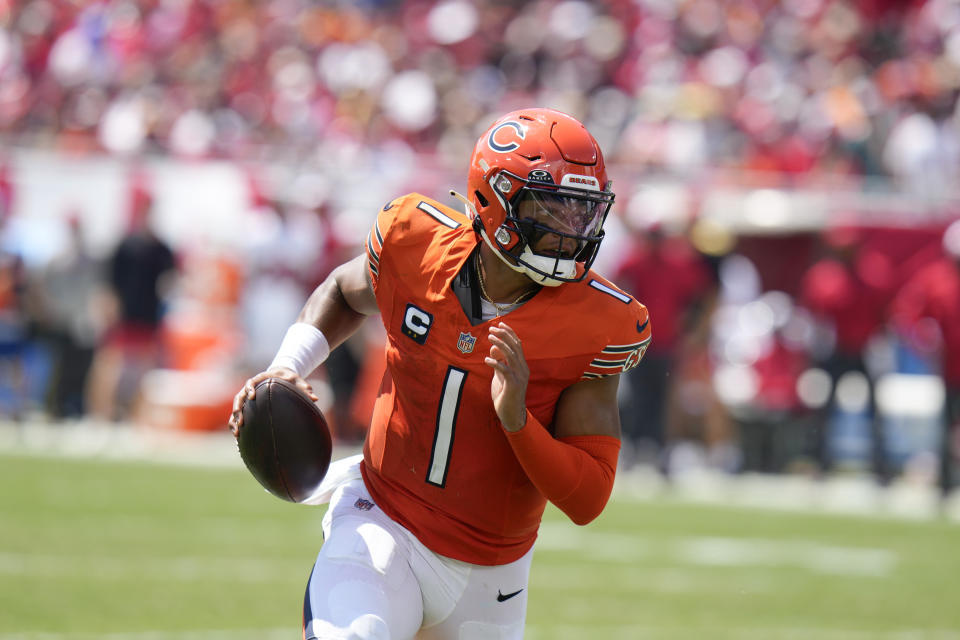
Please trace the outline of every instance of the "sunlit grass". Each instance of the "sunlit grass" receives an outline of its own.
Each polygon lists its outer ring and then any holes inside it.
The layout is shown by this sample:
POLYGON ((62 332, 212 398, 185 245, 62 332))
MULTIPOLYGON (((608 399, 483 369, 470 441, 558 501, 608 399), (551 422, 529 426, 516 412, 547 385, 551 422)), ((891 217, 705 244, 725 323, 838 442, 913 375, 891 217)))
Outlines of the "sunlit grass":
MULTIPOLYGON (((936 520, 917 522, 692 505, 663 499, 646 501, 614 500, 596 522, 581 529, 549 508, 531 576, 528 638, 736 638, 959 637, 960 527, 936 520)), ((0 639, 119 638, 153 638, 284 637, 298 636, 303 589, 320 542, 321 508, 290 505, 264 493, 243 469, 209 469, 142 463, 0 455, 0 639)))

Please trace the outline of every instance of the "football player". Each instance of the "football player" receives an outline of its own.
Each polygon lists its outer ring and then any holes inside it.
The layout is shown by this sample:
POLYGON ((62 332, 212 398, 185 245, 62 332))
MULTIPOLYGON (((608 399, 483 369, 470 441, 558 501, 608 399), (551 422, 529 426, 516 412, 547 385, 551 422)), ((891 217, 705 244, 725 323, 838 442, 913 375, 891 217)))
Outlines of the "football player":
POLYGON ((940 372, 946 393, 944 430, 940 442, 940 466, 938 480, 943 498, 948 496, 956 484, 955 469, 960 456, 960 220, 955 220, 945 230, 942 237, 942 255, 911 274, 894 297, 890 305, 891 323, 904 343, 920 350, 930 349, 916 344, 918 340, 929 339, 931 329, 920 329, 923 323, 931 322, 939 331, 941 361, 940 372))
POLYGON ((325 540, 308 583, 304 606, 304 638, 520 638, 523 634, 531 557, 546 501, 551 501, 577 524, 587 524, 601 513, 612 490, 620 444, 620 426, 616 398, 619 375, 640 362, 652 336, 646 307, 590 269, 604 236, 603 225, 614 199, 599 145, 578 120, 554 110, 536 108, 511 112, 494 123, 478 140, 470 163, 467 198, 451 192, 465 203, 465 214, 421 194, 407 194, 382 207, 366 241, 366 253, 339 267, 312 293, 267 370, 251 378, 236 396, 231 424, 235 434, 242 428, 241 407, 259 381, 272 375, 290 380, 316 400, 305 378, 370 315, 380 313, 386 332, 386 369, 362 455, 333 464, 313 503, 331 502, 323 522, 325 540))

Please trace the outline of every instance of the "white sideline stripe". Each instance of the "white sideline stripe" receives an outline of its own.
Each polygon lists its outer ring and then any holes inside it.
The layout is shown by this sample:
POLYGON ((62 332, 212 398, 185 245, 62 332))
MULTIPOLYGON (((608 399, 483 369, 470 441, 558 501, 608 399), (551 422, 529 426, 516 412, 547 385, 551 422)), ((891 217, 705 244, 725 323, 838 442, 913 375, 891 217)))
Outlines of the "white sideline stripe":
MULTIPOLYGON (((939 640, 960 640, 960 632, 954 629, 904 628, 888 631, 879 631, 872 629, 859 629, 845 625, 841 628, 817 627, 792 627, 764 628, 760 627, 738 628, 726 628, 722 630, 712 630, 708 637, 720 640, 730 639, 783 640, 804 640, 810 638, 821 640, 909 640, 925 638, 935 638, 939 640)), ((578 640, 597 637, 609 639, 662 638, 678 638, 693 637, 691 629, 684 627, 629 625, 611 625, 585 626, 565 625, 561 628, 532 624, 528 624, 525 630, 525 640, 578 640)))
POLYGON ((800 540, 757 538, 687 537, 672 542, 666 552, 651 539, 635 535, 606 533, 560 526, 554 523, 543 523, 537 545, 539 550, 568 551, 575 550, 595 560, 620 562, 639 561, 655 553, 680 565, 743 567, 790 567, 804 569, 819 574, 870 577, 885 577, 892 573, 899 563, 898 554, 888 549, 865 547, 847 547, 819 544, 800 540))
POLYGON ((220 557, 188 556, 155 557, 151 558, 85 555, 65 555, 0 552, 0 575, 47 578, 80 577, 90 581, 133 580, 145 580, 191 582, 207 581, 218 582, 275 583, 288 581, 291 572, 305 567, 294 559, 288 562, 276 559, 266 560, 220 557))
POLYGON ((635 468, 618 474, 613 493, 618 500, 644 502, 661 499, 693 504, 706 504, 823 515, 847 515, 860 517, 920 521, 943 518, 960 523, 960 487, 954 488, 947 498, 942 498, 937 486, 921 485, 898 479, 886 487, 880 487, 869 477, 836 477, 818 480, 796 476, 747 473, 734 476, 714 471, 700 470, 677 476, 668 483, 653 470, 635 468))
POLYGON ((181 631, 150 631, 91 633, 81 632, 26 632, 0 633, 0 640, 222 640, 248 639, 253 640, 287 640, 296 635, 292 628, 275 628, 273 629, 211 630, 181 631))
POLYGON ((690 563, 711 566, 752 566, 797 567, 824 574, 881 577, 889 575, 898 565, 898 554, 887 549, 854 547, 844 547, 806 542, 765 539, 740 539, 707 537, 682 539, 678 545, 678 556, 690 563))
MULTIPOLYGON (((580 592, 614 590, 641 595, 648 593, 661 597, 665 594, 700 594, 704 597, 711 598, 729 588, 729 578, 722 572, 706 572, 696 567, 676 568, 652 568, 611 561, 603 574, 585 574, 581 566, 569 565, 556 565, 535 567, 531 578, 531 589, 545 593, 551 601, 571 599, 571 584, 580 592)), ((767 594, 778 586, 775 578, 769 575, 739 577, 736 581, 738 592, 744 595, 755 594, 767 594)))

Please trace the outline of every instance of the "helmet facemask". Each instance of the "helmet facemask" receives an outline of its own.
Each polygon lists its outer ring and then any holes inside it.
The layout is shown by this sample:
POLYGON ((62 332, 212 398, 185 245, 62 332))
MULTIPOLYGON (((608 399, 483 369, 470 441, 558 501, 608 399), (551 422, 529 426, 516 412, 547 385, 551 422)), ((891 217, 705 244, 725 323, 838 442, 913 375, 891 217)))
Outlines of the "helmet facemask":
POLYGON ((602 227, 614 198, 608 180, 601 150, 582 123, 567 114, 547 108, 525 108, 507 114, 499 119, 476 141, 468 176, 469 209, 474 216, 474 226, 485 242, 505 264, 540 284, 550 286, 583 280, 592 265, 603 236, 602 227))
POLYGON ((550 286, 582 280, 595 260, 599 246, 604 236, 603 224, 615 197, 608 185, 604 191, 524 179, 507 171, 494 172, 488 182, 506 214, 504 223, 489 237, 482 231, 484 238, 510 267, 525 274, 540 285, 550 286))

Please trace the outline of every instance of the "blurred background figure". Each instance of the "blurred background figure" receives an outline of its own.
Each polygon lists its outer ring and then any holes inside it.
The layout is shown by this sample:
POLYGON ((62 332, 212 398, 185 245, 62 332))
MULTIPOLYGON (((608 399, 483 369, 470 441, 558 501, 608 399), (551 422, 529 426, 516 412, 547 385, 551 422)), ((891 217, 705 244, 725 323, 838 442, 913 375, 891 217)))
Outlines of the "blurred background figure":
POLYGON ((720 286, 717 307, 711 318, 710 352, 714 367, 713 386, 734 425, 740 457, 739 471, 775 473, 804 471, 797 466, 804 453, 804 442, 798 442, 804 413, 797 387, 798 378, 806 365, 807 321, 791 295, 764 283, 764 276, 785 259, 775 252, 774 257, 750 256, 752 243, 740 237, 736 246, 720 260, 718 269, 720 286))
MULTIPOLYGON (((383 336, 377 323, 364 323, 360 331, 350 337, 342 347, 333 351, 320 369, 330 392, 330 403, 328 413, 335 437, 343 443, 362 444, 372 414, 372 402, 378 394, 381 374, 385 365, 382 359, 383 336), (374 388, 368 388, 363 381, 364 376, 375 378, 374 388)), ((351 230, 340 228, 329 198, 315 196, 302 198, 302 207, 314 215, 318 228, 316 235, 318 248, 314 263, 307 272, 310 291, 326 278, 333 269, 356 255, 356 240, 351 230)))
POLYGON ((27 391, 23 357, 30 330, 28 310, 26 269, 18 248, 8 235, 8 224, 13 215, 15 200, 15 189, 10 177, 8 165, 0 160, 0 414, 20 419, 25 408, 27 391))
POLYGON ((731 254, 736 244, 736 236, 721 224, 701 219, 691 225, 687 234, 691 244, 703 261, 709 283, 702 296, 686 314, 685 330, 678 336, 674 365, 669 377, 666 417, 666 469, 670 475, 679 475, 688 470, 707 469, 719 472, 733 473, 742 470, 743 458, 741 436, 736 422, 718 394, 715 382, 718 360, 712 348, 713 324, 720 302, 719 271, 724 259, 731 254))
POLYGON ((870 369, 867 360, 868 344, 884 330, 887 304, 895 286, 893 265, 887 256, 864 246, 863 232, 851 226, 837 226, 827 229, 821 236, 821 254, 802 277, 799 303, 811 312, 818 325, 817 338, 811 345, 812 363, 828 373, 831 391, 827 401, 817 413, 815 425, 818 461, 823 471, 830 471, 834 465, 830 434, 842 414, 853 414, 864 419, 870 433, 872 469, 881 483, 889 480, 890 471, 886 459, 886 447, 875 398, 875 382, 878 372, 870 369))
POLYGON ((710 308, 713 283, 702 256, 695 251, 686 237, 683 220, 677 228, 667 229, 663 220, 643 221, 639 225, 627 223, 630 234, 630 243, 622 248, 621 261, 612 275, 612 281, 645 304, 650 312, 654 339, 645 356, 645 366, 628 371, 621 392, 621 413, 625 444, 623 456, 627 465, 639 462, 665 468, 665 461, 661 459, 666 443, 668 403, 673 394, 673 386, 683 342, 701 321, 704 313, 710 308))
POLYGON ((111 320, 94 356, 88 387, 88 408, 92 415, 102 420, 124 420, 134 415, 139 396, 141 379, 146 372, 160 364, 164 352, 160 329, 166 296, 172 288, 176 267, 173 251, 152 229, 153 195, 141 176, 134 175, 131 183, 126 231, 107 261, 106 269, 108 292, 104 311, 111 320))
POLYGON ((960 219, 948 226, 942 237, 942 255, 910 276, 893 300, 891 307, 893 323, 902 338, 915 349, 932 357, 937 372, 942 377, 946 393, 946 412, 940 451, 939 483, 944 493, 953 487, 956 476, 955 467, 960 457, 960 219))
POLYGON ((34 314, 41 338, 49 347, 52 367, 46 398, 46 410, 52 418, 83 418, 86 414, 86 386, 95 348, 103 332, 102 299, 104 281, 103 264, 89 252, 84 239, 84 228, 79 211, 73 210, 65 217, 66 235, 66 246, 41 269, 36 277, 34 314))
MULTIPOLYGON (((244 249, 246 280, 240 307, 244 331, 248 344, 243 353, 243 368, 252 371, 260 370, 272 360, 276 346, 299 312, 304 298, 338 265, 357 254, 357 238, 345 238, 332 209, 325 177, 318 173, 305 173, 283 186, 271 183, 269 176, 250 171, 245 175, 252 213, 250 226, 246 229, 244 249)), ((319 394, 334 433, 342 441, 357 442, 362 440, 368 420, 357 423, 352 407, 358 377, 366 359, 366 336, 370 329, 363 329, 347 341, 346 348, 335 350, 324 364, 314 372, 311 383, 319 394)), ((382 368, 374 373, 379 378, 382 368)))
POLYGON ((245 332, 249 337, 249 348, 244 352, 245 364, 255 369, 269 363, 273 356, 272 345, 279 344, 287 327, 296 317, 314 279, 314 271, 320 258, 320 247, 323 237, 320 219, 310 210, 298 206, 291 195, 280 198, 277 187, 267 183, 266 178, 249 176, 249 183, 252 211, 243 249, 247 272, 241 307, 245 332))

